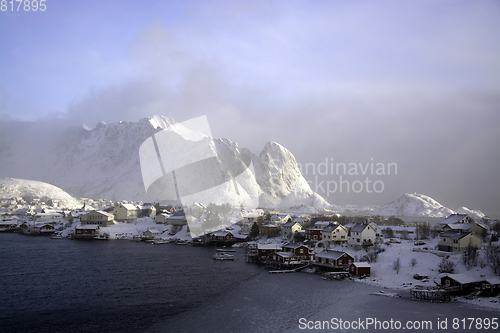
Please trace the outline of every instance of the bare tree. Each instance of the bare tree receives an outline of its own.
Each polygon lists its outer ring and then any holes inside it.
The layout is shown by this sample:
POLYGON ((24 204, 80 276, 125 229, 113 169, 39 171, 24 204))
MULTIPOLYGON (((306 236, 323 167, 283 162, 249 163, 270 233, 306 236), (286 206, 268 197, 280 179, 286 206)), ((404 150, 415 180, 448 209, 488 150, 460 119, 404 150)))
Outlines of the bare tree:
POLYGON ((398 275, 401 267, 400 258, 401 257, 399 257, 394 261, 393 266, 393 268, 396 272, 398 275))
POLYGON ((418 262, 416 258, 412 258, 409 263, 409 264, 412 268, 415 267, 418 262))
POLYGON ((438 268, 439 273, 453 273, 455 272, 456 264, 452 261, 448 259, 445 257, 443 257, 443 258, 439 265, 439 270, 438 268))

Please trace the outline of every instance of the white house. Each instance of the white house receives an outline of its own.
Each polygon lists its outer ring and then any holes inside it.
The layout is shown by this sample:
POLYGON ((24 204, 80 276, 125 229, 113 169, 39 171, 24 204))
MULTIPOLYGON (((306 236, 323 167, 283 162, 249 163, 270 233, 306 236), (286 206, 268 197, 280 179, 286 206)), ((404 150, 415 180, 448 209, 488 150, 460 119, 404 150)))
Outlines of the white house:
POLYGON ((329 244, 327 245, 334 243, 343 243, 347 242, 348 238, 348 231, 344 226, 340 224, 335 222, 325 228, 321 230, 322 236, 322 240, 323 242, 329 244))
POLYGON ((99 225, 103 227, 107 227, 108 226, 113 225, 114 215, 110 213, 104 212, 105 211, 94 210, 81 215, 80 216, 80 220, 82 225, 89 225, 94 224, 99 225))
POLYGON ((112 213, 116 221, 130 222, 136 219, 137 219, 137 207, 131 204, 124 204, 120 203, 114 207, 112 213))
POLYGON ((285 223, 282 227, 282 232, 284 237, 289 238, 293 237, 296 231, 298 230, 302 230, 302 226, 300 223, 293 221, 292 221, 285 223))
POLYGON ((379 226, 374 223, 358 223, 350 229, 347 243, 352 246, 361 246, 363 245, 368 246, 373 245, 382 238, 382 232, 379 226))

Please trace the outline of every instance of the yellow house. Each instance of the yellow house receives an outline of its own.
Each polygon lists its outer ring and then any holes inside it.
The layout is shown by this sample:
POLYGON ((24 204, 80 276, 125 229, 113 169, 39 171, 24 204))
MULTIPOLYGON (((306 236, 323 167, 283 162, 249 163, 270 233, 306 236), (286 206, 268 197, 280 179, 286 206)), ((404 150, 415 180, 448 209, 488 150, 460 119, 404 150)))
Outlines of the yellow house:
POLYGON ((438 250, 442 251, 453 252, 460 252, 465 251, 470 244, 475 247, 479 249, 481 248, 481 241, 480 237, 475 234, 471 232, 462 232, 452 230, 444 232, 440 235, 441 240, 438 244, 438 250))
POLYGON ((343 243, 347 242, 348 236, 348 231, 343 225, 336 223, 334 223, 327 227, 322 230, 322 241, 327 242, 330 244, 333 243, 343 243))
POLYGON ((103 227, 107 227, 108 226, 113 225, 114 216, 113 214, 102 211, 95 210, 84 214, 80 215, 80 220, 82 225, 98 225, 103 227))
POLYGON ((112 213, 114 216, 115 220, 119 221, 130 222, 133 220, 137 219, 137 207, 131 204, 122 204, 120 203, 114 207, 112 213))

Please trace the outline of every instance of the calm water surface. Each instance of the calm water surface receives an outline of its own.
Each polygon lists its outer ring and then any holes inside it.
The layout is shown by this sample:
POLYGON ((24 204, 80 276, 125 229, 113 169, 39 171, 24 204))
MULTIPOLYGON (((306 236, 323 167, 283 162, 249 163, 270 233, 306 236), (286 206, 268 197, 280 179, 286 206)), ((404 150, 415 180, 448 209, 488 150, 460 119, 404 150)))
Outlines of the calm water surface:
MULTIPOLYGON (((414 301, 408 298, 390 298, 368 295, 379 288, 349 281, 324 281, 317 275, 303 273, 291 274, 269 274, 261 267, 244 262, 244 249, 238 249, 235 261, 222 262, 211 259, 215 249, 170 244, 154 245, 124 241, 84 241, 54 240, 44 237, 31 237, 14 234, 0 234, 0 332, 300 332, 299 320, 326 321, 336 318, 351 320, 370 317, 380 320, 430 320, 434 322, 447 318, 451 325, 452 318, 480 317, 485 318, 498 318, 500 313, 482 309, 466 307, 458 303, 440 304, 414 301)), ((446 332, 435 325, 432 332, 446 332)), ((471 332, 471 330, 447 330, 450 332, 471 332)))

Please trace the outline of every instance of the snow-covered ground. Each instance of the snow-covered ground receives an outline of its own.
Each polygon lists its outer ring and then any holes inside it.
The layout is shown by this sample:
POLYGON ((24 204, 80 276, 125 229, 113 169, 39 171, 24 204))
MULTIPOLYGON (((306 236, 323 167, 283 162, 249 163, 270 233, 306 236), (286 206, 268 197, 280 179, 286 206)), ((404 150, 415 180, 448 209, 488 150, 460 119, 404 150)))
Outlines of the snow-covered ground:
MULTIPOLYGON (((440 283, 438 276, 438 270, 442 257, 432 253, 414 252, 413 249, 426 247, 431 250, 438 244, 439 238, 429 240, 425 240, 426 244, 421 246, 415 246, 413 241, 404 240, 399 244, 393 243, 389 245, 382 245, 384 251, 379 254, 376 262, 370 263, 371 267, 371 276, 365 279, 359 279, 358 281, 369 284, 402 292, 409 292, 412 286, 416 285, 433 286, 440 283), (412 278, 416 274, 423 276, 428 276, 429 280, 426 282, 412 278), (394 269, 394 264, 398 257, 400 260, 400 269, 398 274, 394 269), (416 264, 412 267, 410 263, 412 259, 416 259, 416 264)), ((462 264, 462 254, 453 254, 448 258, 457 264, 455 273, 463 273, 475 279, 482 279, 495 276, 490 267, 486 265, 481 266, 481 262, 484 262, 484 257, 480 256, 478 266, 469 270, 462 264)), ((459 301, 500 310, 500 296, 495 297, 477 297, 473 299, 467 299, 464 297, 455 298, 459 301)), ((351 247, 334 246, 333 249, 345 251, 355 257, 360 258, 367 253, 365 250, 354 251, 351 247)))

